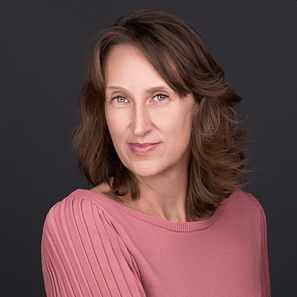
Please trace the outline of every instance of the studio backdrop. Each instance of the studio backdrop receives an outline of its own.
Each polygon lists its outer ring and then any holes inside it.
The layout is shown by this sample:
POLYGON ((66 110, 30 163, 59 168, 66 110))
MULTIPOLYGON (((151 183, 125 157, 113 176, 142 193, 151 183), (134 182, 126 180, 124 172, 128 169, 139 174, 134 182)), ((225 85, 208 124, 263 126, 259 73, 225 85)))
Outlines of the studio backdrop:
POLYGON ((71 150, 71 138, 78 123, 78 98, 90 40, 100 31, 110 25, 119 17, 136 10, 147 8, 159 8, 180 16, 194 27, 210 47, 211 52, 219 62, 229 83, 244 100, 235 109, 247 118, 243 125, 249 129, 252 141, 248 146, 248 169, 253 171, 249 175, 251 182, 244 190, 251 193, 259 200, 265 211, 267 222, 269 259, 272 296, 295 296, 297 290, 296 281, 296 228, 297 224, 296 173, 297 131, 296 127, 297 89, 297 0, 255 0, 249 1, 227 0, 157 0, 122 1, 80 0, 49 1, 37 0, 2 0, 0 5, 1 59, 1 129, 1 205, 0 209, 1 243, 1 274, 0 296, 45 296, 41 269, 40 246, 43 223, 49 208, 76 188, 90 188, 77 169, 71 150))

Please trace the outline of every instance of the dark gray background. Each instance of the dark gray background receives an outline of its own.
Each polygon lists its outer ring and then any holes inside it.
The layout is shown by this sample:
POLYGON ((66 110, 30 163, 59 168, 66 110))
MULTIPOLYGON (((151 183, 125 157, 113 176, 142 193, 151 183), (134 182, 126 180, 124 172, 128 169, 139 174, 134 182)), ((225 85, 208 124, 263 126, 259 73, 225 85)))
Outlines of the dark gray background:
POLYGON ((268 229, 268 242, 272 296, 295 296, 297 290, 296 281, 296 196, 295 192, 297 143, 296 139, 297 47, 297 0, 264 0, 242 1, 238 0, 154 1, 104 1, 84 0, 78 1, 2 0, 0 5, 1 59, 1 191, 1 212, 0 216, 1 236, 1 277, 0 296, 45 296, 40 263, 40 245, 43 222, 50 207, 77 188, 86 188, 87 184, 76 168, 69 143, 78 117, 77 101, 90 38, 96 33, 109 25, 117 18, 129 12, 144 8, 160 8, 176 14, 188 21, 203 37, 225 72, 227 79, 244 99, 237 109, 243 115, 249 115, 245 125, 249 127, 253 141, 249 146, 250 151, 248 169, 253 169, 252 182, 245 190, 252 193, 261 203, 266 213, 268 229))

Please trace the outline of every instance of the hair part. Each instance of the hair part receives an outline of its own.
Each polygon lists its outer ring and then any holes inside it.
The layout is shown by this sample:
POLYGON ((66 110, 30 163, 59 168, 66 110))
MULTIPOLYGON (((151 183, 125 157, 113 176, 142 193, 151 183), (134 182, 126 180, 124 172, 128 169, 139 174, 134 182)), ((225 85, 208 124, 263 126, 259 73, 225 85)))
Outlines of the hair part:
POLYGON ((247 142, 247 131, 242 131, 239 126, 243 122, 232 107, 242 99, 226 84, 223 71, 210 53, 206 44, 194 29, 184 21, 178 17, 160 10, 144 10, 126 15, 115 22, 113 26, 104 31, 101 37, 95 45, 86 65, 82 87, 79 98, 81 111, 81 120, 73 140, 73 148, 78 161, 78 165, 90 184, 95 186, 103 182, 110 184, 111 191, 107 194, 120 201, 120 197, 129 193, 133 201, 141 196, 136 176, 122 164, 113 146, 106 122, 105 113, 105 91, 104 68, 109 54, 114 47, 118 45, 128 44, 136 47, 143 52, 148 60, 171 88, 182 98, 191 92, 199 106, 193 119, 190 143, 191 152, 188 172, 189 176, 186 203, 187 210, 192 218, 201 217, 208 211, 215 210, 218 205, 236 189, 243 187, 249 182, 239 176, 245 172, 244 167, 246 160, 243 144, 247 142))

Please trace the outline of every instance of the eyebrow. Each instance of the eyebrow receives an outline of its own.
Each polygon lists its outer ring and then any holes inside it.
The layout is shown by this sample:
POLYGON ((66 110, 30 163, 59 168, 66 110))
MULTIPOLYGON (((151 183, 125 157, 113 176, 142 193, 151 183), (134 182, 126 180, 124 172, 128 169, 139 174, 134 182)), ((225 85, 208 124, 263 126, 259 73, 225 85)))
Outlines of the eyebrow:
MULTIPOLYGON (((164 90, 165 92, 165 90, 169 91, 172 89, 168 86, 164 85, 159 85, 161 86, 156 86, 148 88, 145 91, 145 93, 152 93, 156 91, 164 90)), ((105 89, 107 90, 111 90, 109 91, 116 90, 114 91, 118 90, 117 91, 121 90, 127 92, 129 91, 124 88, 119 86, 109 86, 105 89)))

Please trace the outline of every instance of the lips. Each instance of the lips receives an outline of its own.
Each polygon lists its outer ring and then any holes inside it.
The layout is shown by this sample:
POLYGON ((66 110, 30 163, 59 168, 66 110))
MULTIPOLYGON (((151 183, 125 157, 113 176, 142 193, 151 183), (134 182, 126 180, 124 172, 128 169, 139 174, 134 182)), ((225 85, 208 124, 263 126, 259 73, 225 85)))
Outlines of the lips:
POLYGON ((138 143, 129 143, 129 147, 132 152, 137 155, 144 155, 155 150, 159 145, 161 143, 142 143, 144 144, 138 143))

